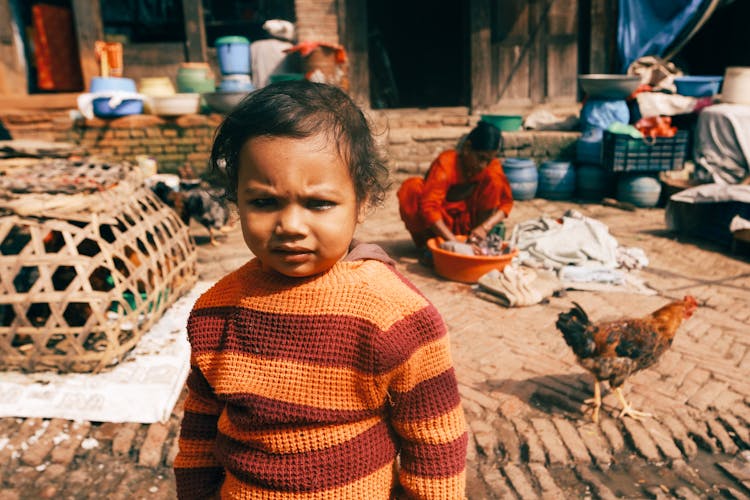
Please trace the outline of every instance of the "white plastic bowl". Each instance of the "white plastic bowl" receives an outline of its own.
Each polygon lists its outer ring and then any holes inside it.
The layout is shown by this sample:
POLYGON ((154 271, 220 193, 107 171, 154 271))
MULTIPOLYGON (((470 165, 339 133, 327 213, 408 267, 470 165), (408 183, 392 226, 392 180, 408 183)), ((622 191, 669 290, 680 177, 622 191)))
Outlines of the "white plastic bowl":
POLYGON ((149 108, 151 113, 155 115, 166 116, 176 116, 188 114, 197 114, 200 110, 200 93, 177 93, 170 96, 150 96, 149 101, 149 108))

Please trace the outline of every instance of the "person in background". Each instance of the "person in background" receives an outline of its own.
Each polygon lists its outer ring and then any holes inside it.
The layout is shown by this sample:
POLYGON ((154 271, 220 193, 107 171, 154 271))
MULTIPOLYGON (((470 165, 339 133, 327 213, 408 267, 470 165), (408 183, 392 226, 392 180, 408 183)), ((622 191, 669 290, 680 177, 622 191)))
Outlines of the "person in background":
POLYGON ((508 217, 514 203, 510 185, 503 171, 497 155, 502 143, 501 131, 491 124, 481 121, 470 132, 457 150, 453 149, 442 152, 433 162, 424 178, 412 177, 403 182, 397 193, 401 218, 417 247, 424 250, 428 239, 438 236, 447 241, 457 241, 457 235, 465 235, 470 243, 480 243, 496 225, 508 217))
POLYGON ((255 41, 250 44, 250 50, 252 82, 256 89, 264 87, 270 82, 270 76, 276 74, 299 72, 299 63, 297 54, 289 54, 285 51, 293 46, 293 41, 295 37, 295 29, 293 24, 287 20, 274 19, 265 21, 263 28, 271 37, 255 41))
POLYGON ((387 189, 387 168, 380 158, 364 114, 340 88, 304 80, 276 83, 254 92, 235 108, 218 128, 211 155, 213 169, 225 168, 227 195, 238 207, 244 241, 254 258, 219 281, 196 301, 186 326, 192 351, 175 471, 178 498, 239 498, 463 499, 468 438, 445 325, 436 308, 401 274, 380 246, 353 241, 354 231, 369 207, 382 203, 387 189))

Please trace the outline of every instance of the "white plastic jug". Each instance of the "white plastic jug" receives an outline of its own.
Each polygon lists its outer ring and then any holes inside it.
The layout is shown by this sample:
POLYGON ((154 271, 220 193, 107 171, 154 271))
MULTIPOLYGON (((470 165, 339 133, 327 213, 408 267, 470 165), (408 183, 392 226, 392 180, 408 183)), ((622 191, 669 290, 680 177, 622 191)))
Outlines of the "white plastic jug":
POLYGON ((728 67, 726 70, 722 89, 721 100, 723 102, 738 104, 750 104, 750 67, 728 67))

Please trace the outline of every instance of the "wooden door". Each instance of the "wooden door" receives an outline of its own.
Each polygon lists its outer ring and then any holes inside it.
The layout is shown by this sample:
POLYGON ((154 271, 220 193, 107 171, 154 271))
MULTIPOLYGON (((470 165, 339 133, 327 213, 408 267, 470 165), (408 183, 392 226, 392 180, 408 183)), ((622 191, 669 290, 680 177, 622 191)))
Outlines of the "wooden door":
POLYGON ((506 105, 528 106, 545 102, 575 102, 577 97, 578 51, 578 0, 472 0, 471 14, 472 18, 472 107, 483 109, 506 105))

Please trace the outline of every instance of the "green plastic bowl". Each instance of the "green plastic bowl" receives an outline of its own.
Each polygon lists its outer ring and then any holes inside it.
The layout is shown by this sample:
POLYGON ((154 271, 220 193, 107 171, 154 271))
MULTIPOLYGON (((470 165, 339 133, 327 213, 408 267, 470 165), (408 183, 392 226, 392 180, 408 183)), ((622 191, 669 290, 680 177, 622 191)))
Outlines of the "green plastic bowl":
POLYGON ((520 115, 511 115, 489 114, 480 115, 481 120, 489 123, 495 126, 502 131, 516 131, 521 130, 523 122, 523 117, 520 115))
POLYGON ((278 74, 273 74, 269 76, 270 83, 274 83, 284 81, 302 80, 306 78, 304 73, 280 73, 278 74))

